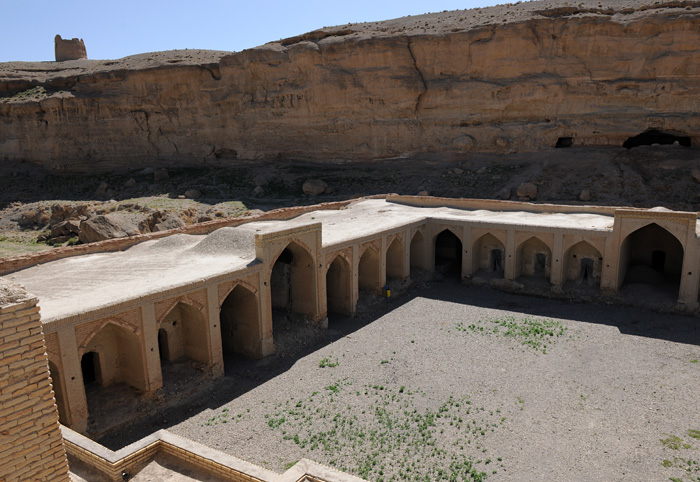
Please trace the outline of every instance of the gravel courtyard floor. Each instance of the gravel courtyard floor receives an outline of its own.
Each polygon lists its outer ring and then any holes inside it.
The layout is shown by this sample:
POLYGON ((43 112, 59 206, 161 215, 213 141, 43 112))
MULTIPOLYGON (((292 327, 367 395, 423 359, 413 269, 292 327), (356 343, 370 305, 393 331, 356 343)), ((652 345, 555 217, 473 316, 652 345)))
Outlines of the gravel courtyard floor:
POLYGON ((568 303, 515 295, 446 282, 430 282, 378 307, 379 315, 363 314, 355 318, 332 318, 320 344, 305 347, 295 355, 258 360, 227 360, 225 379, 196 406, 163 416, 172 432, 281 473, 303 457, 377 481, 402 480, 461 480, 518 481, 541 480, 592 481, 700 481, 700 319, 657 313, 626 307, 568 303))

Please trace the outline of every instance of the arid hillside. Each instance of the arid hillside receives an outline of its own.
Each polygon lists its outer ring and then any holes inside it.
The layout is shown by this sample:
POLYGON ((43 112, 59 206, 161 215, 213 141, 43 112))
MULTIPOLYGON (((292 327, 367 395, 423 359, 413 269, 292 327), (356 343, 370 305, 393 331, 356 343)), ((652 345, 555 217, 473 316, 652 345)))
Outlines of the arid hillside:
POLYGON ((497 7, 430 14, 387 21, 326 28, 238 53, 185 50, 145 54, 112 61, 95 60, 0 64, 0 160, 5 163, 28 161, 54 172, 95 172, 163 166, 229 167, 242 160, 336 162, 412 158, 434 155, 461 161, 476 153, 515 154, 565 147, 678 143, 681 147, 698 144, 700 84, 700 2, 651 0, 600 2, 587 0, 574 3, 549 1, 512 4, 497 7))

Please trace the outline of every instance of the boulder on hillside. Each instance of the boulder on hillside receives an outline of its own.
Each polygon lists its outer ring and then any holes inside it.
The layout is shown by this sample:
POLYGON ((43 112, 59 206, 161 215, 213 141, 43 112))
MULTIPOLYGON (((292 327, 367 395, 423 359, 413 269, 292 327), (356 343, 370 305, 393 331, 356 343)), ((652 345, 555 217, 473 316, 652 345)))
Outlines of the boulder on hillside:
POLYGON ((78 235, 80 232, 80 226, 81 222, 77 219, 70 219, 56 224, 51 226, 50 237, 55 238, 71 235, 78 235))
POLYGON ((322 180, 318 179, 310 179, 305 181, 302 187, 303 193, 309 195, 314 196, 322 194, 326 192, 328 188, 328 184, 322 180))
POLYGON ((525 182, 520 185, 517 189, 517 196, 524 199, 528 200, 532 200, 536 199, 537 195, 537 186, 533 183, 529 182, 525 182))
POLYGON ((139 224, 138 228, 141 233, 156 232, 179 228, 185 226, 186 224, 177 213, 166 211, 155 211, 143 219, 139 224))
POLYGON ((700 169, 693 169, 691 172, 691 174, 692 178, 695 182, 700 183, 700 169))
POLYGON ((138 229, 129 221, 113 214, 95 216, 81 222, 80 227, 79 240, 83 243, 87 243, 116 238, 120 238, 139 234, 138 229))

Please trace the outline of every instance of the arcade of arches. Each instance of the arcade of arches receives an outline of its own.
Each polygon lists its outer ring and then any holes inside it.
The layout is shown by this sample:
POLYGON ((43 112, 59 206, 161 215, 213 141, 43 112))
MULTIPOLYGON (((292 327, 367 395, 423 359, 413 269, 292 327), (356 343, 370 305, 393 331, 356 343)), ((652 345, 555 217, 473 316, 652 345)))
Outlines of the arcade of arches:
POLYGON ((272 310, 295 313, 312 323, 320 323, 328 317, 353 315, 360 291, 379 293, 388 280, 406 278, 413 269, 464 280, 481 277, 509 281, 531 277, 565 290, 567 286, 621 292, 642 286, 667 301, 697 309, 699 254, 693 214, 618 209, 611 230, 533 228, 519 225, 472 225, 467 221, 434 221, 429 218, 370 237, 323 246, 320 223, 284 231, 283 235, 273 233, 256 244, 256 259, 243 270, 169 294, 169 299, 135 300, 128 323, 115 322, 110 318, 88 320, 95 329, 91 336, 80 335, 82 346, 78 347, 76 333, 85 333, 80 324, 55 330, 46 340, 61 421, 85 432, 88 412, 86 389, 123 383, 149 395, 162 385, 161 367, 184 358, 204 365, 213 376, 221 376, 227 355, 259 358, 275 352, 272 310), (169 306, 157 312, 161 314, 156 317, 155 303, 169 306))

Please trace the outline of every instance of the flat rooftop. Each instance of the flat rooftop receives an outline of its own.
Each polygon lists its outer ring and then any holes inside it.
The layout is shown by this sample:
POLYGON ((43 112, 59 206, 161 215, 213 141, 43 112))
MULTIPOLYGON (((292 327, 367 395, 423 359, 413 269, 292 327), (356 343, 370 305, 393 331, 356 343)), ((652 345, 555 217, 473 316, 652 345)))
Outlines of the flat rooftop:
POLYGON ((322 210, 309 212, 291 220, 281 221, 255 221, 236 227, 221 228, 207 235, 176 234, 159 240, 146 241, 124 251, 93 254, 67 258, 36 266, 5 276, 10 280, 22 285, 31 293, 38 297, 44 323, 92 311, 218 276, 244 270, 257 262, 255 258, 254 235, 268 233, 321 222, 323 248, 330 248, 430 218, 456 222, 465 221, 478 224, 511 226, 518 225, 524 228, 557 228, 608 232, 612 229, 614 218, 609 215, 581 213, 542 213, 519 211, 472 210, 443 207, 432 208, 407 206, 382 199, 373 199, 355 202, 340 210, 322 210))

